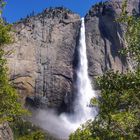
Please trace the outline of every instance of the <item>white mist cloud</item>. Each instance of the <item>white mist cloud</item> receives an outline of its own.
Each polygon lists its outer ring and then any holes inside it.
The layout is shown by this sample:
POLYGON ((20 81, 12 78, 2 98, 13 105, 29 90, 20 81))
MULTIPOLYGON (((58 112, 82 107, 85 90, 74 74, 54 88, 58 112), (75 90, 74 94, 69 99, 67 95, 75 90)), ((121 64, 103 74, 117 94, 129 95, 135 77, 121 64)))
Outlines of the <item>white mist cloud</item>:
POLYGON ((37 110, 33 111, 33 113, 31 121, 35 124, 39 126, 43 129, 46 130, 55 137, 62 139, 68 139, 69 135, 77 129, 80 125, 77 121, 77 123, 71 120, 74 120, 72 119, 73 117, 69 114, 65 114, 57 115, 57 113, 53 110, 48 109, 46 110, 37 110))

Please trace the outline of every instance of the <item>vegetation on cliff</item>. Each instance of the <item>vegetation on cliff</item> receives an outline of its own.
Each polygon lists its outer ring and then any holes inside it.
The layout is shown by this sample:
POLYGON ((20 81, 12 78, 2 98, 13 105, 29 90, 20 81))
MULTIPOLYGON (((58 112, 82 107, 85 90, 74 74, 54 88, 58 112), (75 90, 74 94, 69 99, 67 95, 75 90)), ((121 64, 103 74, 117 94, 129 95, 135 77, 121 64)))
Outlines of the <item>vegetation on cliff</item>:
MULTIPOLYGON (((37 127, 31 123, 23 119, 19 118, 15 121, 13 122, 15 123, 11 123, 10 127, 12 128, 14 135, 14 140, 45 140, 45 133, 44 133, 37 127)), ((48 138, 48 135, 47 136, 48 138)))
MULTIPOLYGON (((101 96, 97 100, 93 100, 93 105, 99 107, 99 114, 94 121, 90 121, 70 136, 70 140, 107 140, 111 139, 122 140, 136 140, 140 138, 139 133, 140 135, 140 19, 138 15, 132 16, 128 16, 126 10, 126 1, 123 6, 123 11, 121 17, 118 21, 123 23, 127 25, 126 34, 126 48, 121 51, 121 53, 134 61, 135 65, 135 69, 124 74, 117 72, 110 71, 106 72, 103 76, 98 78, 98 84, 101 90, 101 96)), ((3 57, 8 53, 4 51, 4 45, 12 43, 12 39, 10 34, 11 26, 4 23, 5 22, 0 17, 0 100, 1 98, 0 107, 0 123, 3 123, 4 121, 15 122, 10 124, 15 134, 15 140, 44 140, 46 135, 37 128, 31 125, 33 124, 27 122, 22 119, 18 119, 26 112, 22 107, 19 101, 19 97, 16 91, 12 86, 7 75, 6 59, 3 57)), ((4 0, 0 0, 0 15, 2 12, 2 10, 5 4, 4 0)))
POLYGON ((45 134, 38 128, 32 125, 31 123, 24 121, 21 118, 28 112, 22 106, 19 100, 19 95, 12 85, 9 81, 8 72, 7 65, 6 67, 7 62, 5 58, 5 55, 8 55, 8 51, 7 53, 4 49, 5 45, 12 43, 11 30, 11 25, 5 23, 2 18, 2 11, 5 5, 5 1, 4 0, 0 0, 0 101, 0 124, 4 122, 9 122, 14 134, 14 139, 23 140, 45 140, 45 134))
MULTIPOLYGON (((0 123, 4 122, 5 121, 12 121, 15 117, 23 115, 26 112, 22 107, 18 100, 18 95, 15 89, 14 89, 9 81, 8 74, 7 75, 6 59, 3 57, 5 56, 7 52, 4 51, 4 45, 8 44, 12 42, 12 39, 10 33, 11 29, 11 25, 6 25, 1 17, 0 18, 0 100, 1 98, 0 107, 0 123)), ((2 10, 5 4, 6 3, 2 0, 0 0, 0 12, 2 15, 2 10)))
POLYGON ((71 140, 107 140, 111 139, 116 140, 136 140, 140 139, 140 17, 136 15, 131 16, 127 14, 126 10, 127 2, 126 0, 123 5, 122 10, 123 11, 121 17, 117 20, 120 22, 127 25, 126 33, 125 34, 126 44, 126 48, 121 51, 122 54, 127 56, 127 57, 132 59, 135 63, 135 67, 133 71, 129 71, 125 74, 117 72, 111 71, 106 72, 103 76, 98 78, 98 84, 101 90, 101 95, 96 101, 95 99, 93 104, 99 107, 99 115, 94 119, 96 120, 87 122, 83 127, 78 129, 75 133, 71 134, 70 139, 71 140))

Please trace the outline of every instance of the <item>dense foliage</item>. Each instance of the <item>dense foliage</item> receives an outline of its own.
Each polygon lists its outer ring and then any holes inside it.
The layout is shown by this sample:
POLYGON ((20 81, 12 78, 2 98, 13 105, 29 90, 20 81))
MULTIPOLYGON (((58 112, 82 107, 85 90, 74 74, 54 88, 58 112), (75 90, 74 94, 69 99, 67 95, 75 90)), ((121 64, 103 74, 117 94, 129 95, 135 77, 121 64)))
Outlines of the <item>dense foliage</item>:
MULTIPOLYGON (((11 43, 12 41, 11 34, 10 36, 11 26, 9 25, 5 25, 5 24, 2 18, 0 16, 0 100, 1 98, 0 105, 0 123, 4 122, 5 121, 9 121, 13 120, 14 117, 20 116, 26 112, 24 111, 26 110, 22 109, 21 105, 18 101, 18 95, 16 91, 12 86, 9 81, 8 74, 7 75, 6 59, 4 57, 6 53, 4 50, 4 45, 11 43)), ((0 13, 2 13, 2 9, 5 4, 6 3, 2 0, 0 0, 0 13)))
POLYGON ((14 140, 45 140, 46 138, 46 134, 44 133, 37 127, 31 123, 20 118, 16 119, 13 124, 12 122, 11 125, 10 125, 14 133, 14 140))
POLYGON ((96 103, 100 109, 99 114, 93 122, 90 122, 86 124, 83 128, 79 129, 73 134, 70 136, 70 140, 101 140, 107 140, 111 139, 122 140, 138 140, 140 137, 140 77, 139 72, 135 72, 135 73, 130 72, 126 74, 121 74, 117 72, 115 73, 112 71, 108 71, 104 76, 99 78, 99 85, 101 89, 101 96, 96 103))
POLYGON ((95 119, 94 121, 89 122, 83 126, 84 127, 78 129, 75 133, 71 134, 70 139, 71 140, 136 140, 140 139, 140 17, 136 15, 130 16, 131 15, 128 16, 126 11, 127 1, 125 1, 122 8, 123 10, 122 14, 118 21, 126 25, 127 25, 126 33, 125 34, 126 44, 126 48, 125 48, 120 52, 130 58, 134 61, 136 65, 135 69, 132 70, 134 71, 129 71, 125 74, 124 74, 117 72, 110 71, 106 72, 103 76, 98 78, 98 84, 101 90, 101 95, 95 102, 94 100, 94 105, 98 106, 99 108, 99 114, 95 119))

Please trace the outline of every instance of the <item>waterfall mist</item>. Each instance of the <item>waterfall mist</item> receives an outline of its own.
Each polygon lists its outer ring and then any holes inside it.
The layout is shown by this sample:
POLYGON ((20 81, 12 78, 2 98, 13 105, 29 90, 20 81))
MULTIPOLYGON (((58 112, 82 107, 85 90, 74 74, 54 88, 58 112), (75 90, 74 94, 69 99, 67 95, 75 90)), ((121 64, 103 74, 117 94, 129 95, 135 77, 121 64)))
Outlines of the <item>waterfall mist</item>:
POLYGON ((72 114, 63 113, 58 116, 56 112, 52 110, 39 110, 34 112, 36 112, 33 118, 34 118, 33 121, 35 123, 44 129, 48 131, 55 136, 60 138, 61 139, 67 139, 70 133, 74 132, 80 125, 90 119, 94 119, 97 113, 95 108, 90 106, 90 100, 94 97, 96 97, 95 92, 92 88, 90 80, 88 76, 88 63, 86 49, 85 33, 85 29, 84 18, 81 19, 81 24, 80 35, 78 52, 79 54, 79 63, 77 71, 77 79, 76 84, 77 90, 76 97, 74 103, 74 113, 72 114))

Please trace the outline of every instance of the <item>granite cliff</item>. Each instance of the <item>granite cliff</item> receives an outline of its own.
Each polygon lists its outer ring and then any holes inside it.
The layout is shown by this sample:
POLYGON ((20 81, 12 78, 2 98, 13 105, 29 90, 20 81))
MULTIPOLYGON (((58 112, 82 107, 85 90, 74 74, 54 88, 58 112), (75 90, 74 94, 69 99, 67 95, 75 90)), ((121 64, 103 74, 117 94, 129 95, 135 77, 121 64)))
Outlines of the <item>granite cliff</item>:
MULTIPOLYGON (((12 34, 15 38, 15 43, 7 47, 7 50, 12 50, 13 52, 11 55, 7 56, 10 76, 11 80, 14 84, 14 85, 22 95, 24 99, 36 106, 45 105, 52 108, 57 108, 61 111, 67 110, 72 96, 73 90, 75 89, 74 82, 76 78, 75 73, 78 61, 78 52, 77 54, 80 26, 81 24, 79 15, 74 13, 66 8, 59 7, 57 8, 50 8, 45 10, 41 13, 37 15, 29 17, 20 21, 15 24, 13 28, 16 32, 12 34)), ((120 56, 118 52, 121 48, 125 47, 124 39, 124 26, 116 22, 115 20, 121 12, 122 1, 118 0, 110 0, 112 1, 97 4, 93 6, 86 15, 85 17, 86 35, 87 51, 89 63, 89 74, 93 80, 93 84, 96 76, 103 74, 106 70, 111 69, 118 70, 123 73, 128 67, 128 62, 125 57, 120 56)), ((139 14, 139 0, 129 0, 128 5, 128 11, 131 13, 135 12, 139 14)))
POLYGON ((0 124, 0 140, 15 140, 13 139, 13 135, 12 131, 7 122, 6 122, 2 124, 0 124))
MULTIPOLYGON (((11 52, 6 56, 8 61, 9 73, 11 81, 17 89, 22 97, 24 102, 26 101, 33 106, 38 107, 46 107, 55 108, 60 111, 69 111, 69 107, 72 99, 75 88, 75 82, 76 78, 75 71, 77 67, 78 61, 78 46, 80 27, 81 25, 80 16, 65 8, 61 7, 55 8, 50 8, 43 11, 42 13, 25 18, 14 24, 13 29, 14 32, 12 33, 15 40, 13 44, 6 47, 6 51, 7 50, 11 52)), ((89 65, 89 74, 95 88, 96 88, 95 84, 94 84, 96 76, 102 75, 105 71, 111 69, 118 70, 123 73, 132 64, 126 58, 119 55, 118 51, 125 46, 124 38, 125 26, 122 24, 117 23, 115 19, 118 17, 121 12, 122 0, 110 0, 110 1, 93 5, 85 17, 86 39, 87 48, 87 52, 89 65)), ((8 123, 0 124, 0 140, 13 140, 13 135, 8 123)), ((129 14, 140 14, 140 0, 128 0, 127 11, 128 9, 129 14)))
MULTIPOLYGON (((36 105, 45 104, 49 107, 57 108, 64 104, 64 99, 72 93, 73 87, 72 82, 73 84, 73 64, 75 61, 75 51, 79 34, 80 22, 80 16, 74 13, 67 9, 60 7, 53 9, 52 8, 44 10, 41 14, 24 19, 15 24, 13 28, 15 31, 14 35, 15 37, 15 43, 9 46, 6 50, 13 50, 12 54, 8 56, 8 63, 10 70, 10 77, 15 86, 24 98, 35 95, 37 98, 32 100, 36 100, 36 105), (40 97, 42 103, 37 103, 40 102, 40 97)), ((31 98, 26 100, 32 102, 31 98)))
MULTIPOLYGON (((89 65, 89 75, 93 78, 91 79, 95 79, 96 76, 101 75, 107 70, 112 69, 116 71, 125 72, 127 68, 128 69, 129 69, 131 64, 126 58, 119 54, 119 50, 120 50, 125 47, 126 47, 124 39, 125 26, 124 25, 117 22, 116 19, 118 18, 122 11, 122 0, 112 0, 102 3, 102 2, 93 6, 92 7, 86 15, 85 17, 86 25, 86 38, 88 55, 89 65)), ((135 14, 133 13, 139 14, 139 7, 140 1, 138 0, 128 0, 127 7, 128 14, 135 14)))

